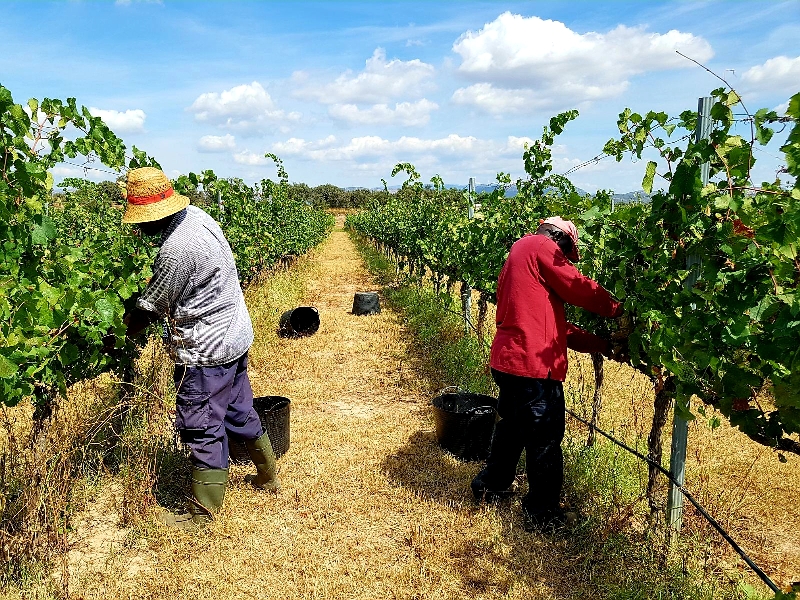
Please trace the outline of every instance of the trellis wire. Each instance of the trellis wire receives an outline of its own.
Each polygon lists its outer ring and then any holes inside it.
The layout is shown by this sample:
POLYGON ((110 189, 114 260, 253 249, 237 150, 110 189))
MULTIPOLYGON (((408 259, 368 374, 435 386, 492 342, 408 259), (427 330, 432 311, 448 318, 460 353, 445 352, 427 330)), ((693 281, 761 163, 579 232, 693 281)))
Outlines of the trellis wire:
POLYGON ((602 435, 614 443, 661 472, 673 485, 683 495, 742 558, 745 562, 773 592, 780 593, 780 589, 753 561, 728 533, 724 529, 702 506, 691 494, 686 488, 673 477, 672 473, 656 462, 612 436, 603 430, 593 425, 569 409, 565 409, 566 413, 585 425, 594 428, 594 431, 602 435))
MULTIPOLYGON (((682 494, 740 556, 754 573, 775 593, 781 592, 780 588, 764 573, 721 525, 705 509, 691 494, 684 486, 682 482, 678 482, 669 470, 665 469, 661 464, 649 458, 611 435, 578 415, 569 409, 565 409, 565 412, 575 419, 635 456, 653 467, 662 474, 673 484, 673 488, 682 494)), ((457 311, 450 311, 461 316, 463 315, 457 311)))

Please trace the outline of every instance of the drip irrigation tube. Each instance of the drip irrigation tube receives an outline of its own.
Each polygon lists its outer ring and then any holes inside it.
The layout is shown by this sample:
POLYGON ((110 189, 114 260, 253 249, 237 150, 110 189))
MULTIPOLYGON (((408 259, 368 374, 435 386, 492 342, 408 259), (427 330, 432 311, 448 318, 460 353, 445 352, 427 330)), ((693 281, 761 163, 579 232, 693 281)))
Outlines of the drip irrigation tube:
POLYGON ((781 589, 763 572, 721 526, 694 498, 672 475, 667 469, 609 434, 593 425, 570 410, 566 409, 567 413, 580 422, 590 427, 614 443, 655 468, 669 479, 686 498, 708 521, 714 528, 731 546, 742 558, 746 563, 775 594, 780 593, 781 589))

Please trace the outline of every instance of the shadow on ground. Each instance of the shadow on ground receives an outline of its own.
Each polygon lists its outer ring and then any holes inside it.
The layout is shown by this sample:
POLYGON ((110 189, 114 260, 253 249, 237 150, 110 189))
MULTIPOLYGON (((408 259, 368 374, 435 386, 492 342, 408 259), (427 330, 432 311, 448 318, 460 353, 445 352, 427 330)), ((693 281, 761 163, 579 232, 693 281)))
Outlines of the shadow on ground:
POLYGON ((160 448, 156 454, 153 489, 153 494, 158 505, 171 511, 184 511, 186 506, 186 500, 190 493, 192 467, 187 451, 180 446, 172 448, 160 448))
POLYGON ((438 502, 457 512, 466 511, 468 515, 476 515, 488 509, 499 518, 500 529, 487 536, 485 531, 469 529, 450 532, 441 543, 448 545, 447 556, 454 564, 465 589, 481 595, 501 596, 510 592, 515 585, 541 590, 544 597, 577 598, 586 597, 579 565, 586 556, 586 531, 577 531, 573 536, 530 533, 523 531, 518 495, 488 506, 474 503, 469 483, 482 466, 482 462, 462 462, 445 452, 438 446, 433 432, 419 431, 412 434, 405 445, 384 459, 381 466, 384 473, 392 483, 411 489, 420 497, 438 502))
POLYGON ((443 532, 436 543, 455 567, 465 589, 486 597, 505 596, 517 586, 538 591, 534 598, 661 598, 665 599, 710 598, 686 573, 659 565, 659 551, 646 534, 615 523, 604 514, 595 514, 589 507, 576 529, 549 534, 524 531, 520 506, 521 494, 490 505, 478 504, 473 501, 469 483, 482 466, 481 462, 461 462, 441 449, 431 431, 416 431, 404 445, 382 461, 381 468, 391 483, 413 490, 419 497, 436 502, 471 520, 490 511, 492 515, 487 528, 473 528, 465 525, 463 530, 443 532))
POLYGON ((462 503, 472 503, 472 495, 468 484, 481 468, 481 462, 462 462, 447 453, 438 446, 433 432, 419 431, 411 435, 407 443, 395 453, 386 457, 382 463, 382 470, 393 483, 413 489, 421 497, 443 501, 462 503))

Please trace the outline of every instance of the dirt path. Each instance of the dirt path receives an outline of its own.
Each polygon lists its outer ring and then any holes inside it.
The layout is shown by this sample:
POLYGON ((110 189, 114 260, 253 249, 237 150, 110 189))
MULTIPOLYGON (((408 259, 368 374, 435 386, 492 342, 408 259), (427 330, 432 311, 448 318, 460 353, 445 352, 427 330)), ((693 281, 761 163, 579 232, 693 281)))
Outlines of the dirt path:
POLYGON ((287 307, 275 302, 269 285, 252 287, 247 293, 257 339, 251 351, 251 377, 256 395, 281 395, 291 398, 291 447, 278 463, 283 488, 277 496, 256 492, 242 480, 253 468, 233 465, 228 493, 219 518, 198 536, 189 535, 150 525, 129 533, 125 544, 116 536, 115 550, 84 577, 70 579, 70 596, 84 598, 226 599, 231 598, 526 598, 583 598, 597 595, 598 577, 620 582, 636 576, 629 567, 603 555, 599 541, 554 539, 522 532, 517 499, 491 508, 473 505, 467 488, 479 465, 459 462, 443 453, 435 444, 429 401, 441 382, 427 380, 400 317, 384 304, 382 314, 361 318, 350 314, 354 292, 378 290, 346 233, 337 230, 309 261, 304 277, 308 278, 302 303, 318 307, 322 323, 316 335, 300 339, 281 339, 274 333, 279 313, 287 307))
MULTIPOLYGON (((468 483, 479 465, 460 463, 442 453, 435 445, 429 402, 434 385, 417 372, 399 316, 386 307, 380 315, 358 317, 350 314, 354 292, 377 289, 346 233, 336 230, 315 256, 303 303, 318 307, 322 324, 315 336, 299 339, 280 339, 273 332, 279 308, 252 310, 257 332, 251 355, 251 374, 256 395, 287 395, 291 403, 291 447, 278 463, 283 488, 277 496, 253 491, 243 480, 250 467, 232 466, 231 483, 220 517, 197 537, 156 527, 130 536, 127 545, 105 559, 100 572, 70 582, 70 594, 82 598, 124 597, 185 599, 272 598, 461 598, 468 596, 522 598, 564 596, 551 591, 559 579, 543 582, 534 568, 522 573, 522 566, 540 552, 544 542, 520 533, 507 508, 476 509, 468 496, 468 483)), ((257 289, 248 292, 248 302, 257 307, 270 306, 257 289)))

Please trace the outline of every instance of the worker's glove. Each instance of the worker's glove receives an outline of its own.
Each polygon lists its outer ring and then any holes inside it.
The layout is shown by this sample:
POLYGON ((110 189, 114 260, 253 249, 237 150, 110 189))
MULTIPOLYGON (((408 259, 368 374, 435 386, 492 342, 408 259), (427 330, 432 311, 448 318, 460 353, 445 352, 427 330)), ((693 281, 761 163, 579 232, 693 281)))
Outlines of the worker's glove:
POLYGON ((127 326, 126 337, 130 340, 135 340, 149 325, 156 317, 154 314, 139 308, 135 308, 124 315, 123 322, 127 326))
POLYGON ((114 358, 118 357, 121 353, 121 349, 116 348, 116 335, 112 327, 107 333, 103 336, 102 341, 103 346, 102 349, 103 354, 107 355, 114 358))
POLYGON ((606 357, 618 362, 625 363, 629 363, 630 361, 628 338, 623 338, 621 339, 613 339, 609 341, 606 352, 604 354, 606 357))
POLYGON ((624 312, 614 319, 615 323, 608 340, 608 346, 604 355, 609 358, 616 361, 625 363, 630 362, 629 346, 628 339, 633 330, 633 320, 628 312, 624 312))
POLYGON ((103 347, 103 352, 107 354, 111 352, 115 349, 116 343, 116 336, 112 331, 106 334, 102 339, 103 347))

